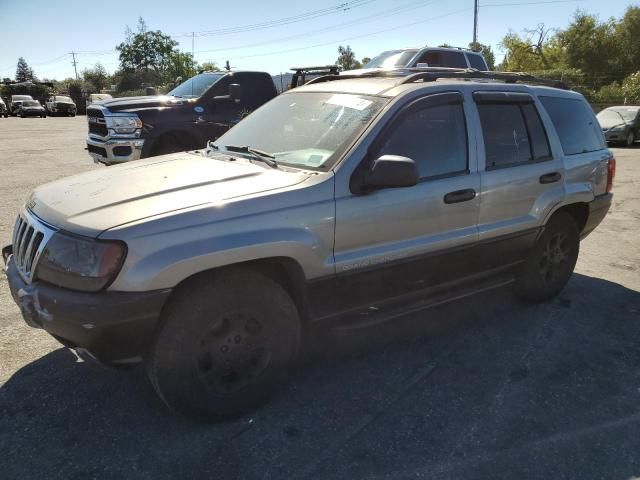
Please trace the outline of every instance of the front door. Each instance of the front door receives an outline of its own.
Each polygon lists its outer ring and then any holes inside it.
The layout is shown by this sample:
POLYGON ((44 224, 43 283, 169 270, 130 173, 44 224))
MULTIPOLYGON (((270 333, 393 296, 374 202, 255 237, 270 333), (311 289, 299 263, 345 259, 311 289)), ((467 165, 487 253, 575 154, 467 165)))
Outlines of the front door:
MULTIPOLYGON (((384 155, 397 155, 411 158, 416 162, 420 177, 418 184, 412 187, 380 190, 367 194, 354 194, 347 190, 342 196, 337 188, 336 201, 335 260, 338 277, 350 285, 347 303, 362 304, 366 295, 379 298, 389 297, 452 279, 460 273, 456 268, 461 265, 450 255, 446 265, 436 266, 446 252, 457 252, 476 243, 479 202, 476 194, 480 188, 480 180, 476 167, 474 148, 470 148, 466 124, 463 96, 459 91, 426 96, 409 104, 394 116, 370 148, 367 162, 384 155)), ((336 182, 349 182, 338 175, 336 182)))

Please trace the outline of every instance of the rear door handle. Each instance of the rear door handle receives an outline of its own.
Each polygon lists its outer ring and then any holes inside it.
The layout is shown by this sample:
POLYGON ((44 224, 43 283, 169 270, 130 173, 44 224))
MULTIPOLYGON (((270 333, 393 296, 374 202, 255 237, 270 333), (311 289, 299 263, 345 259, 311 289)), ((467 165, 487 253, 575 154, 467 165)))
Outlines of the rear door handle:
POLYGON ((444 202, 447 204, 458 203, 473 200, 476 196, 476 191, 473 189, 463 189, 465 190, 460 190, 448 193, 444 197, 444 202))
POLYGON ((539 180, 540 184, 547 184, 554 183, 558 181, 562 178, 561 174, 558 172, 554 172, 546 174, 540 176, 539 180))

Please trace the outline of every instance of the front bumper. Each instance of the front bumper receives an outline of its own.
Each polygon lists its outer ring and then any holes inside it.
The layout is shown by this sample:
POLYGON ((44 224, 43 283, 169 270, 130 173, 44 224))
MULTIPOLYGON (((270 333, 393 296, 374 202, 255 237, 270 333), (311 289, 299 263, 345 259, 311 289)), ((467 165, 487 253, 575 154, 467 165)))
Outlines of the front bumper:
POLYGON ((585 226, 580 235, 580 239, 584 238, 588 235, 602 222, 609 210, 612 202, 613 194, 609 193, 597 196, 594 200, 589 203, 589 214, 585 226))
POLYGON ((22 110, 20 113, 20 115, 29 116, 38 116, 38 117, 46 114, 45 110, 22 110))
POLYGON ((96 163, 102 163, 108 165, 122 163, 140 159, 142 153, 142 149, 144 145, 144 139, 136 138, 123 138, 102 140, 89 135, 86 140, 88 150, 90 155, 96 163))
POLYGON ((36 281, 28 285, 19 274, 11 253, 11 247, 4 247, 3 254, 6 265, 6 273, 12 297, 19 307, 26 323, 35 328, 42 328, 68 346, 85 349, 98 359, 105 362, 126 363, 140 360, 150 344, 163 306, 171 291, 170 289, 145 292, 112 292, 108 291, 96 293, 77 292, 36 281))

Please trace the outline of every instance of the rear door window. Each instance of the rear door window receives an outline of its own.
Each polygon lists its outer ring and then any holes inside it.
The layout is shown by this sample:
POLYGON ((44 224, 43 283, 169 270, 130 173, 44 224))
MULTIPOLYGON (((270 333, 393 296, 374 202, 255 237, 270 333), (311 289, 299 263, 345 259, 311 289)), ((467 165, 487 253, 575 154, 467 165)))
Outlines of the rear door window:
POLYGON ((484 103, 478 105, 485 146, 486 170, 548 160, 552 158, 546 133, 534 104, 530 103, 484 103))
POLYGON ((540 100, 548 113, 559 137, 565 155, 573 155, 597 151, 605 148, 603 136, 599 125, 591 109, 583 100, 557 97, 541 96, 540 100))
POLYGON ((463 52, 456 52, 441 50, 431 50, 433 51, 428 51, 419 57, 416 63, 426 63, 431 67, 467 68, 466 61, 463 52))

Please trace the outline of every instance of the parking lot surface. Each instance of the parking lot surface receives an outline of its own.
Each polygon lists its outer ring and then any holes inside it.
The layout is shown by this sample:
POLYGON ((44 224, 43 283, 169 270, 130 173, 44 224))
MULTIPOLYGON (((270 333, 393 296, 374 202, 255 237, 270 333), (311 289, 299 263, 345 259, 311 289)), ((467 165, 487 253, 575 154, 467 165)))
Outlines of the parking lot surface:
MULTIPOLYGON (((640 200, 640 149, 613 149, 618 161, 614 206, 603 224, 583 242, 576 272, 561 297, 542 305, 521 305, 514 300, 508 288, 403 318, 398 322, 355 334, 339 335, 319 329, 290 385, 265 407, 245 417, 219 425, 199 425, 171 414, 157 399, 141 368, 125 373, 81 361, 45 333, 26 326, 9 294, 6 278, 0 273, 0 479, 170 478, 269 479, 301 478, 558 479, 629 479, 640 474, 640 200)), ((95 168, 84 149, 85 117, 0 120, 0 245, 9 244, 16 212, 35 185, 95 168)))

